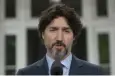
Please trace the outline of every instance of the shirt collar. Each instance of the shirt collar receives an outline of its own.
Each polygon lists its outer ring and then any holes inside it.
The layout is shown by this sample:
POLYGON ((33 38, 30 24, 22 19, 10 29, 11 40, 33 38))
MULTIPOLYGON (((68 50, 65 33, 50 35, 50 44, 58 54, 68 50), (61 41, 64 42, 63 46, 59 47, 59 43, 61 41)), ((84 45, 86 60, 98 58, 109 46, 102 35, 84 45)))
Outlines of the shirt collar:
POLYGON ((50 70, 52 65, 55 60, 50 57, 46 54, 46 59, 48 63, 49 70, 50 70))
MULTIPOLYGON (((62 64, 68 69, 69 69, 71 64, 72 58, 72 54, 70 52, 70 55, 68 57, 61 61, 62 64)), ((48 63, 49 70, 50 70, 52 65, 55 60, 54 59, 50 57, 46 54, 46 59, 48 63)))
POLYGON ((70 67, 72 58, 72 54, 70 52, 70 55, 68 57, 61 61, 61 62, 68 70, 70 67))

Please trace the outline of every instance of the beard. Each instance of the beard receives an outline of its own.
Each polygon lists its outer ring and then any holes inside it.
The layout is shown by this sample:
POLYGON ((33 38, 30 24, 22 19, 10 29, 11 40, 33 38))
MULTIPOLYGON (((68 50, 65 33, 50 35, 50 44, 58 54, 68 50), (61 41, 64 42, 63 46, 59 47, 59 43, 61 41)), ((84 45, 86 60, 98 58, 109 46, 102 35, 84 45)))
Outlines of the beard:
POLYGON ((51 48, 49 50, 50 55, 56 60, 61 60, 67 55, 68 51, 65 44, 60 41, 55 42, 57 43, 52 44, 51 48), (56 46, 59 47, 57 46, 61 47, 60 46, 63 48, 56 48, 56 46))
POLYGON ((67 50, 66 50, 54 49, 56 50, 51 50, 51 53, 55 60, 60 59, 58 60, 62 60, 67 54, 67 50))

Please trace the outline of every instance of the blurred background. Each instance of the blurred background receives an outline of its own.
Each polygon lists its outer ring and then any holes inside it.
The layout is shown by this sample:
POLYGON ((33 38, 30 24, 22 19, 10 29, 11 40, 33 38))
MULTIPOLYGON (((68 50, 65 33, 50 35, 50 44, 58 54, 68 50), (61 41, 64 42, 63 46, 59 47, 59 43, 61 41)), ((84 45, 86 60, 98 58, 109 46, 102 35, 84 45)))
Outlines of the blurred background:
POLYGON ((39 20, 40 13, 48 7, 55 3, 57 3, 61 2, 75 9, 76 11, 80 16, 82 22, 84 26, 81 34, 76 44, 73 46, 72 51, 77 57, 95 64, 102 66, 105 70, 107 72, 110 74, 115 74, 115 54, 115 5, 115 0, 0 0, 0 75, 10 75, 15 74, 16 71, 20 68, 22 68, 33 63, 38 60, 42 58, 46 52, 46 51, 43 45, 41 44, 40 39, 38 35, 37 28, 38 28, 39 20))

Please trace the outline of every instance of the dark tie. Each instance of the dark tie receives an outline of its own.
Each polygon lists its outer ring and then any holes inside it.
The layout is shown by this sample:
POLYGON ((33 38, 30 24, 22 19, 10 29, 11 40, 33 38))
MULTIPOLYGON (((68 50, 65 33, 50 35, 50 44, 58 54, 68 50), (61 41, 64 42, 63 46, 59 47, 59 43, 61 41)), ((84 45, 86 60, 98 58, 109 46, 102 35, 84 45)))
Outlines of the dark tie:
POLYGON ((60 61, 54 61, 51 67, 50 73, 52 74, 50 75, 63 75, 63 66, 60 61))

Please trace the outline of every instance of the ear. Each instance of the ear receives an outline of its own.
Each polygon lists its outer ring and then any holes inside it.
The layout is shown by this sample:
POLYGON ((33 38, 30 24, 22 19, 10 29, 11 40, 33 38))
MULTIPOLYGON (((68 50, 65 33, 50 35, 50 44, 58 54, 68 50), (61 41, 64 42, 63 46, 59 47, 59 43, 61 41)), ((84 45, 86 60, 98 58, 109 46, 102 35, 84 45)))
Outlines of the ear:
POLYGON ((74 36, 73 41, 76 39, 76 36, 74 36))
POLYGON ((42 31, 42 37, 44 40, 44 33, 42 31))

